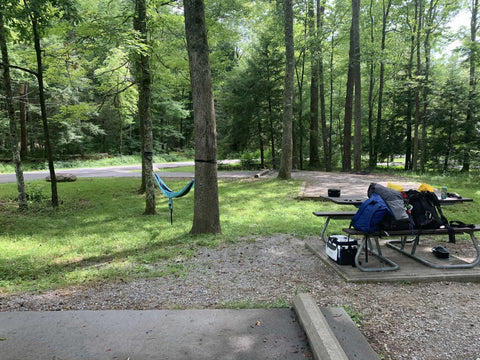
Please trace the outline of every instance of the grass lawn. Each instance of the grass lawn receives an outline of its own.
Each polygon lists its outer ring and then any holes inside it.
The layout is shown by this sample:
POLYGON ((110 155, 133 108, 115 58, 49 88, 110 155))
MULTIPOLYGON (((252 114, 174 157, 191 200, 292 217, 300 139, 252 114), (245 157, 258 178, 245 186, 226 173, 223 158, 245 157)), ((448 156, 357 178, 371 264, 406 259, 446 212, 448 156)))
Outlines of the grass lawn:
MULTIPOLYGON (((259 180, 219 181, 221 221, 223 235, 189 236, 193 215, 193 194, 174 200, 174 222, 171 226, 167 200, 158 190, 157 205, 158 215, 150 216, 142 215, 146 199, 137 193, 139 178, 113 178, 103 179, 81 178, 72 183, 59 183, 60 208, 56 211, 47 207, 48 198, 38 202, 31 202, 27 213, 19 213, 17 209, 15 184, 0 184, 0 215, 2 219, 0 238, 0 293, 8 293, 25 290, 41 291, 47 289, 109 279, 125 279, 176 274, 181 275, 183 268, 175 259, 192 256, 198 246, 213 246, 223 241, 234 241, 240 236, 277 233, 292 233, 300 236, 314 234, 318 231, 318 221, 310 213, 319 207, 314 202, 301 202, 295 199, 301 185, 299 181, 259 180)), ((27 191, 50 197, 50 185, 43 181, 27 182, 27 191)), ((174 189, 180 189, 187 181, 172 180, 167 184, 174 189)))
MULTIPOLYGON (((58 183, 61 206, 56 212, 47 206, 50 188, 44 180, 27 182, 27 191, 38 195, 43 200, 31 202, 28 212, 18 213, 16 199, 16 184, 0 184, 0 215, 2 219, 0 234, 0 294, 7 294, 25 290, 36 291, 100 281, 176 275, 181 276, 184 269, 177 259, 192 256, 199 246, 214 246, 222 242, 236 241, 240 237, 251 237, 279 233, 286 233, 301 237, 319 234, 322 223, 311 211, 352 210, 329 202, 302 201, 295 199, 301 186, 301 181, 280 181, 275 179, 219 180, 219 192, 222 235, 189 236, 193 214, 193 193, 178 199, 174 199, 174 222, 171 226, 167 200, 157 191, 157 215, 151 216, 142 215, 146 201, 143 196, 138 194, 139 178, 80 178, 74 183, 58 183)), ((453 177, 431 177, 428 182, 437 187, 446 185, 451 192, 455 191, 466 197, 473 197, 476 201, 444 208, 448 219, 480 224, 480 190, 478 178, 474 176, 457 176, 453 177)), ((186 180, 170 180, 167 184, 176 191, 186 185, 186 180)), ((346 224, 333 222, 329 230, 339 231, 346 224)))

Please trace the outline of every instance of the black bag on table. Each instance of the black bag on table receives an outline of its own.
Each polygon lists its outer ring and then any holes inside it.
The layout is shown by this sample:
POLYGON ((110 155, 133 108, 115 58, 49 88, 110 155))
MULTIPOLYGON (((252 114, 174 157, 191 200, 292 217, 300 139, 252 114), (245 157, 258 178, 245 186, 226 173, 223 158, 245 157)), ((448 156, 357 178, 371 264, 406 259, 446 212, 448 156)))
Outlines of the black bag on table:
POLYGON ((449 224, 447 219, 443 213, 437 196, 435 193, 426 191, 408 190, 406 193, 409 199, 409 203, 412 207, 411 210, 411 214, 415 229, 437 229, 444 227, 449 230, 449 242, 455 243, 455 236, 454 231, 449 224))

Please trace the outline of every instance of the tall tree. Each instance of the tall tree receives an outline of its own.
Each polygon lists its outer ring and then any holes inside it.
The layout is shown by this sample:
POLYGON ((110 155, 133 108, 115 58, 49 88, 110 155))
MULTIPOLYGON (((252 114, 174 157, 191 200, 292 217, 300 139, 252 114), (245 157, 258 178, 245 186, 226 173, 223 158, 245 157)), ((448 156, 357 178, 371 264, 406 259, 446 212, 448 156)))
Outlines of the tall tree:
POLYGON ((192 92, 195 127, 195 173, 194 212, 193 224, 191 234, 212 233, 221 233, 219 210, 217 168, 217 153, 216 128, 213 93, 205 17, 205 8, 203 0, 184 0, 185 27, 190 71, 190 77, 192 92))
POLYGON ((292 134, 293 112, 294 86, 295 57, 294 50, 293 23, 293 7, 292 0, 284 0, 283 4, 284 16, 285 36, 286 58, 285 79, 283 105, 283 122, 282 145, 281 161, 279 171, 278 178, 283 179, 291 179, 292 161, 292 134))
POLYGON ((315 0, 309 0, 308 4, 309 42, 310 51, 311 71, 310 94, 310 137, 309 146, 310 150, 309 167, 313 169, 320 169, 319 144, 319 86, 318 82, 319 78, 319 51, 320 47, 318 43, 318 37, 319 33, 317 33, 315 23, 315 15, 314 6, 315 0))
POLYGON ((325 80, 323 61, 323 53, 324 37, 319 35, 324 33, 324 23, 325 7, 322 2, 322 0, 316 0, 317 26, 317 30, 319 46, 318 57, 318 81, 319 89, 320 111, 320 121, 322 133, 323 157, 326 171, 331 171, 332 169, 330 148, 328 138, 329 140, 329 132, 327 128, 326 113, 326 103, 325 80))
POLYGON ((474 111, 476 99, 476 85, 477 81, 476 74, 476 64, 478 60, 478 46, 476 39, 477 33, 478 11, 478 0, 471 0, 471 11, 469 53, 469 99, 468 103, 465 133, 465 148, 463 156, 463 164, 462 171, 469 172, 471 163, 471 147, 475 138, 475 113, 474 111))
POLYGON ((39 22, 46 17, 42 17, 42 9, 43 3, 32 1, 24 0, 25 8, 30 19, 33 33, 33 38, 35 50, 37 66, 37 70, 36 74, 39 88, 39 97, 44 136, 45 149, 49 168, 51 187, 51 201, 53 208, 58 208, 59 204, 58 196, 57 183, 53 158, 53 152, 51 143, 46 104, 44 78, 44 73, 42 57, 41 37, 39 23, 39 22))
POLYGON ((17 183, 19 210, 23 211, 28 208, 23 172, 17 138, 17 128, 15 118, 15 112, 13 104, 13 96, 11 82, 9 57, 8 52, 5 30, 4 15, 3 16, 5 9, 2 3, 0 6, 0 46, 2 59, 3 75, 3 81, 6 97, 7 110, 9 119, 10 139, 13 160, 14 164, 17 183))
POLYGON ((354 39, 354 51, 353 55, 354 57, 353 61, 354 71, 355 102, 354 121, 354 171, 359 172, 362 166, 361 160, 362 150, 362 110, 361 101, 362 97, 361 84, 361 70, 360 47, 360 29, 359 25, 360 19, 360 4, 361 0, 352 0, 352 23, 354 39))
POLYGON ((142 175, 145 186, 146 201, 145 214, 151 215, 156 213, 153 171, 153 145, 152 122, 151 108, 152 88, 152 78, 150 68, 150 59, 149 50, 147 42, 147 12, 145 0, 136 0, 135 5, 134 28, 139 34, 140 41, 143 45, 136 57, 136 74, 138 86, 138 114, 139 114, 142 144, 142 175))
POLYGON ((390 10, 392 4, 392 0, 382 0, 382 26, 381 39, 380 52, 381 50, 380 61, 379 86, 378 94, 377 117, 373 150, 373 159, 370 159, 370 166, 375 167, 377 163, 379 151, 382 146, 383 120, 383 98, 385 82, 385 55, 386 45, 387 23, 390 10))
MULTIPOLYGON (((352 0, 352 12, 350 32, 350 39, 349 60, 347 80, 347 86, 345 102, 344 128, 343 155, 343 171, 351 171, 352 153, 351 145, 352 139, 351 135, 352 127, 352 121, 354 110, 354 103, 355 105, 355 111, 356 115, 355 120, 355 131, 354 140, 356 139, 357 131, 361 130, 361 126, 357 128, 357 116, 361 116, 361 115, 357 107, 361 105, 357 96, 361 89, 359 87, 360 83, 359 42, 359 26, 360 0, 352 0)), ((357 150, 358 143, 354 142, 355 152, 357 150)), ((357 166, 356 161, 354 166, 357 166)), ((357 156, 356 152, 353 154, 357 156)))
POLYGON ((416 71, 415 94, 415 109, 414 132, 413 157, 412 162, 412 169, 417 172, 419 153, 419 130, 421 118, 421 111, 420 96, 422 83, 421 79, 422 77, 421 70, 422 66, 421 59, 421 38, 423 22, 424 2, 423 0, 420 0, 417 20, 416 43, 416 71))

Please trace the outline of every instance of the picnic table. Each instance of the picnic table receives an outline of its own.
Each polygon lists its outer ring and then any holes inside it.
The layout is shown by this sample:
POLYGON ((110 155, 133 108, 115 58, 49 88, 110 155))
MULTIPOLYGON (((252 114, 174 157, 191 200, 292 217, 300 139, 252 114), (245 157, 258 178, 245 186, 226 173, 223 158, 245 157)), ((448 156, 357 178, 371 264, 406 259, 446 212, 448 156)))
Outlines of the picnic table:
MULTIPOLYGON (((333 202, 340 205, 352 205, 358 208, 367 198, 366 196, 358 195, 353 195, 351 196, 332 197, 326 196, 321 196, 322 199, 333 202)), ((460 203, 469 202, 473 202, 473 198, 455 197, 448 197, 444 199, 439 197, 438 199, 441 205, 452 205, 460 203)))
MULTIPOLYGON (((390 271, 398 269, 398 264, 383 256, 378 238, 395 236, 400 238, 400 240, 392 240, 387 242, 387 246, 404 254, 428 266, 441 269, 462 268, 470 268, 480 264, 480 249, 474 235, 475 232, 480 231, 480 225, 475 225, 472 227, 460 227, 454 228, 455 234, 468 234, 476 251, 476 257, 471 263, 457 264, 435 264, 419 257, 415 253, 422 235, 432 236, 449 234, 447 229, 409 230, 371 233, 367 233, 350 228, 343 228, 343 231, 350 236, 362 236, 362 241, 358 247, 355 259, 355 265, 362 271, 390 271), (362 265, 359 259, 363 250, 365 250, 366 262, 368 262, 368 253, 372 254, 386 263, 386 266, 376 267, 367 267, 362 265), (411 250, 406 251, 406 245, 412 245, 411 250), (409 237, 415 237, 411 240, 407 240, 409 237)), ((351 220, 357 211, 332 211, 328 212, 313 212, 314 216, 327 218, 321 232, 321 239, 325 244, 327 241, 326 236, 327 228, 331 220, 351 220)), ((358 208, 368 197, 360 195, 335 197, 322 196, 323 200, 331 201, 337 204, 353 206, 358 208)), ((467 202, 472 202, 474 199, 459 197, 448 197, 444 199, 439 198, 439 202, 443 205, 452 205, 467 202)))

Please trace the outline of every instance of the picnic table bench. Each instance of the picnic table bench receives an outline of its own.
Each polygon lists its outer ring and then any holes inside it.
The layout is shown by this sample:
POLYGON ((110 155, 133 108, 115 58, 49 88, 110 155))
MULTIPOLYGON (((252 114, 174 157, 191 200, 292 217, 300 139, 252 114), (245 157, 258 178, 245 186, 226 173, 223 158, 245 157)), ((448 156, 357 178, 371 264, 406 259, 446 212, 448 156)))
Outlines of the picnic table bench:
POLYGON ((474 233, 480 231, 480 225, 475 225, 472 227, 453 227, 455 234, 468 234, 476 251, 476 257, 471 263, 453 264, 437 264, 424 259, 415 254, 421 236, 427 236, 448 235, 449 231, 445 228, 435 229, 428 229, 400 230, 385 232, 367 233, 351 228, 344 228, 343 231, 350 236, 362 236, 362 240, 357 250, 355 258, 355 265, 362 271, 390 271, 398 269, 398 264, 383 256, 380 247, 379 238, 392 237, 400 237, 400 240, 391 240, 386 243, 387 246, 404 254, 428 266, 439 269, 461 269, 472 268, 480 263, 480 249, 476 240, 474 233), (387 263, 387 266, 375 267, 364 267, 359 260, 362 250, 365 250, 366 260, 368 263, 368 253, 372 254, 387 263), (412 245, 410 252, 406 250, 407 243, 412 245), (372 247, 372 239, 374 239, 376 250, 372 247), (412 240, 406 240, 410 237, 414 237, 412 240))

